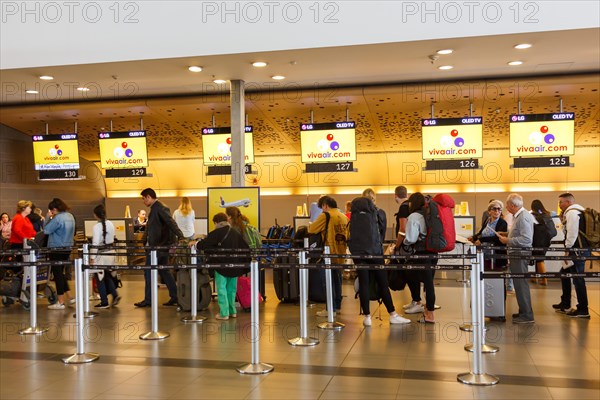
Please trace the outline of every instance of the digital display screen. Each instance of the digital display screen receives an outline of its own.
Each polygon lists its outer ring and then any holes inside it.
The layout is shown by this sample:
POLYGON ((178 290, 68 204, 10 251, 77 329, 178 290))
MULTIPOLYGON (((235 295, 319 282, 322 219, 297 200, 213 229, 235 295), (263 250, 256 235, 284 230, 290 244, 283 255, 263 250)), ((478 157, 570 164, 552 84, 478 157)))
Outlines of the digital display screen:
POLYGON ((422 159, 427 160, 470 159, 482 158, 482 142, 483 126, 482 117, 465 117, 463 118, 429 119, 422 120, 422 159))
POLYGON ((574 154, 574 125, 575 113, 557 113, 551 114, 510 115, 510 157, 534 157, 565 156, 574 154))
POLYGON ((351 121, 341 122, 313 124, 300 124, 301 151, 301 159, 303 163, 311 164, 314 163, 335 163, 352 161, 356 161, 356 139, 355 135, 356 123, 351 121))
POLYGON ((101 168, 106 169, 134 169, 148 166, 148 162, 146 138, 146 131, 131 131, 129 132, 102 132, 98 134, 100 151, 101 168))
POLYGON ((35 135, 32 137, 35 169, 39 171, 54 170, 79 170, 78 141, 77 143, 78 135, 73 133, 71 134, 49 135, 35 135))
MULTIPOLYGON (((231 165, 231 127, 221 127, 219 128, 202 128, 202 135, 203 161, 205 166, 222 166, 231 165)), ((250 126, 245 126, 245 132, 244 151, 246 164, 252 164, 256 161, 254 159, 253 128, 250 126)))

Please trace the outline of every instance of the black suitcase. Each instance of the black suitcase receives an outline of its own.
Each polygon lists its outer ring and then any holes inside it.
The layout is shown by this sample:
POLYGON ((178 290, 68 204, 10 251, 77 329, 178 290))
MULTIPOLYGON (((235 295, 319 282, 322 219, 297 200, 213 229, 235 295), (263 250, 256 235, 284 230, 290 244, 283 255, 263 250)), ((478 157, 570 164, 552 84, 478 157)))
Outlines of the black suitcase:
MULTIPOLYGON (((282 267, 282 268, 273 268, 273 284, 278 299, 282 302, 290 302, 294 303, 299 301, 299 272, 297 268, 288 268, 282 267)), ((297 260, 295 257, 280 257, 279 262, 283 264, 290 264, 297 260)))
MULTIPOLYGON (((189 269, 181 269, 177 271, 177 289, 178 303, 182 311, 191 311, 191 278, 189 269)), ((198 304, 197 308, 199 311, 207 309, 211 302, 212 290, 210 284, 210 278, 207 269, 197 269, 198 304)))
POLYGON ((308 300, 313 302, 320 303, 326 303, 326 285, 325 270, 321 269, 309 269, 308 280, 308 300))

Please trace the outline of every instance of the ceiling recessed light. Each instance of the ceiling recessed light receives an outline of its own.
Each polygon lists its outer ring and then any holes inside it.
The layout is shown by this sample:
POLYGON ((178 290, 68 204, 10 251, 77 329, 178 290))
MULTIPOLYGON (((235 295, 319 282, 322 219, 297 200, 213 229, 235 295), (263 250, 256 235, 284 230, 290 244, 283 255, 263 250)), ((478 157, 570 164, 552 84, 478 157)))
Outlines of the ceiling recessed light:
POLYGON ((220 79, 216 79, 212 81, 216 84, 224 84, 228 81, 220 79))
POLYGON ((86 92, 90 90, 89 88, 85 87, 78 87, 77 90, 79 91, 86 92))
POLYGON ((522 43, 524 44, 519 44, 514 46, 515 49, 527 49, 531 47, 532 47, 532 45, 527 43, 522 43))
POLYGON ((285 76, 277 75, 273 76, 272 75, 272 79, 277 80, 284 80, 285 78, 285 76))
POLYGON ((28 94, 37 94, 40 93, 36 90, 26 90, 25 92, 28 94))
POLYGON ((268 66, 267 65, 267 63, 262 61, 256 61, 258 62, 253 62, 252 64, 253 66, 259 68, 268 66))
POLYGON ((446 65, 438 67, 438 69, 443 70, 449 70, 454 68, 453 66, 449 65, 446 65))
POLYGON ((55 77, 44 75, 42 76, 40 76, 39 79, 44 80, 53 80, 54 78, 55 77))
POLYGON ((507 63, 509 64, 507 65, 514 66, 518 66, 523 64, 523 61, 512 61, 507 63))
POLYGON ((452 54, 453 52, 453 50, 451 49, 441 49, 443 50, 439 50, 438 49, 437 54, 442 55, 452 54))
POLYGON ((200 72, 202 71, 202 67, 198 66, 192 66, 188 67, 188 70, 192 72, 200 72))

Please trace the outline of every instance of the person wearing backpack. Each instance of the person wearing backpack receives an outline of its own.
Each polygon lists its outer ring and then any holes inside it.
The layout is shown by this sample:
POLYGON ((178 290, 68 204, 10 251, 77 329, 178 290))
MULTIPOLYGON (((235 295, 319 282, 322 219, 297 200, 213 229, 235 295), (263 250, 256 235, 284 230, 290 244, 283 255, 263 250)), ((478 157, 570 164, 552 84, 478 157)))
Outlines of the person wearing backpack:
MULTIPOLYGON (((533 240, 533 234, 534 218, 523 206, 523 199, 521 195, 513 193, 507 197, 506 204, 506 208, 514 217, 513 223, 508 233, 500 232, 497 233, 498 237, 502 243, 508 246, 508 257, 510 272, 514 274, 522 274, 528 272, 528 260, 523 257, 529 256, 530 252, 526 250, 519 250, 519 248, 531 248, 533 240)), ((515 292, 519 309, 519 312, 512 315, 512 320, 513 324, 529 324, 534 323, 534 316, 531 304, 531 297, 528 279, 514 279, 514 284, 515 292)))
MULTIPOLYGON (((324 245, 330 247, 330 254, 346 254, 346 242, 348 235, 348 218, 338 208, 336 200, 329 196, 322 196, 318 201, 318 205, 322 212, 313 223, 308 226, 308 234, 321 234, 324 245), (329 213, 329 218, 326 217, 329 213)), ((342 273, 340 269, 332 269, 333 291, 333 303, 334 313, 341 309, 342 295, 342 273)), ((332 264, 344 264, 344 258, 331 258, 332 264)), ((328 317, 328 310, 321 310, 316 313, 317 316, 328 317)))
MULTIPOLYGON (((409 206, 409 215, 406 224, 406 229, 404 238, 402 244, 404 247, 408 246, 414 248, 414 254, 421 255, 432 254, 426 250, 426 245, 427 227, 424 215, 426 202, 425 196, 419 192, 411 194, 408 200, 409 206)), ((421 306, 423 317, 418 321, 422 323, 435 323, 434 314, 435 306, 435 302, 434 269, 427 269, 420 271, 410 271, 409 276, 419 284, 423 282, 426 300, 426 306, 424 309, 420 302, 420 297, 417 304, 421 306)), ((435 265, 436 259, 420 259, 409 261, 413 264, 435 265)))
MULTIPOLYGON (((544 247, 546 248, 550 246, 552 238, 556 236, 557 232, 556 228, 552 219, 551 213, 546 209, 541 201, 536 199, 531 203, 531 213, 534 217, 536 222, 534 226, 533 247, 544 247)), ((535 263, 536 273, 544 273, 546 272, 544 260, 532 260, 532 263, 535 263)), ((543 286, 547 286, 547 278, 538 279, 531 279, 531 283, 538 283, 543 286)), ((532 252, 532 256, 544 256, 547 251, 536 251, 532 252)))
MULTIPOLYGON (((378 256, 383 255, 382 237, 378 215, 378 209, 369 197, 357 197, 352 202, 348 247, 352 255, 365 255, 378 256)), ((379 294, 390 316, 390 324, 409 324, 410 320, 402 317, 396 313, 388 283, 387 271, 379 268, 374 270, 358 269, 359 293, 360 305, 364 316, 363 325, 367 327, 372 326, 369 304, 370 300, 369 287, 370 271, 377 283, 379 294)), ((383 264, 383 259, 364 259, 355 261, 354 263, 379 265, 383 264)))
MULTIPOLYGON (((569 254, 576 254, 586 256, 590 256, 590 251, 586 250, 574 253, 569 249, 574 249, 588 247, 588 243, 586 239, 580 232, 586 232, 584 213, 585 209, 580 205, 575 203, 575 197, 570 193, 564 193, 559 196, 559 208, 562 210, 561 217, 565 234, 565 247, 569 254)), ((559 313, 563 313, 570 317, 590 319, 586 286, 584 277, 579 277, 567 278, 561 278, 562 290, 561 301, 551 306, 559 313), (578 304, 576 308, 571 311, 571 279, 572 279, 576 294, 578 304)), ((585 272, 585 260, 580 260, 566 261, 562 269, 563 273, 581 273, 585 272)))
MULTIPOLYGON (((199 251, 203 251, 209 255, 208 263, 241 263, 250 261, 237 258, 232 258, 222 252, 226 249, 236 250, 237 249, 248 249, 249 247, 238 230, 231 227, 228 221, 230 218, 224 213, 218 213, 214 215, 212 220, 216 227, 202 240, 197 242, 196 247, 199 251)), ((214 271, 215 287, 216 287, 219 311, 215 318, 218 320, 227 320, 237 317, 237 312, 235 304, 238 277, 247 272, 246 268, 228 267, 226 268, 219 268, 214 271)))

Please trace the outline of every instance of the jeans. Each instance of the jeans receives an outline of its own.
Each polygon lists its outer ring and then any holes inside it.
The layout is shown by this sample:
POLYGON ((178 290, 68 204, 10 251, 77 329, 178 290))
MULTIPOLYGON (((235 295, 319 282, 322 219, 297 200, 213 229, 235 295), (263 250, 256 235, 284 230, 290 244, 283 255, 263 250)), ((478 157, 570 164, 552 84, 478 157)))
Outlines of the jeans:
MULTIPOLYGON (((177 301, 177 292, 176 283, 173 275, 170 270, 164 269, 159 269, 158 273, 162 278, 168 289, 170 298, 173 301, 177 301)), ((144 270, 145 284, 145 290, 144 303, 151 304, 151 270, 144 270)), ((168 252, 158 252, 157 257, 158 265, 167 265, 169 260, 168 252)), ((151 258, 149 253, 146 258, 146 265, 151 265, 151 258)))
POLYGON ((104 273, 104 277, 101 281, 98 277, 98 274, 95 274, 95 278, 98 291, 101 300, 101 304, 108 304, 108 297, 107 292, 111 294, 114 300, 118 295, 115 284, 111 276, 110 275, 110 271, 106 270, 104 273))
MULTIPOLYGON (((562 290, 561 302, 565 308, 570 308, 571 304, 571 295, 572 291, 571 284, 571 279, 572 279, 576 294, 578 304, 577 305, 577 309, 583 311, 588 311, 588 301, 586 285, 584 277, 574 277, 572 278, 561 278, 562 290)), ((585 260, 575 260, 573 266, 562 270, 565 273, 581 273, 585 272, 585 260)), ((585 252, 581 252, 580 255, 587 256, 591 254, 588 250, 585 252)))

